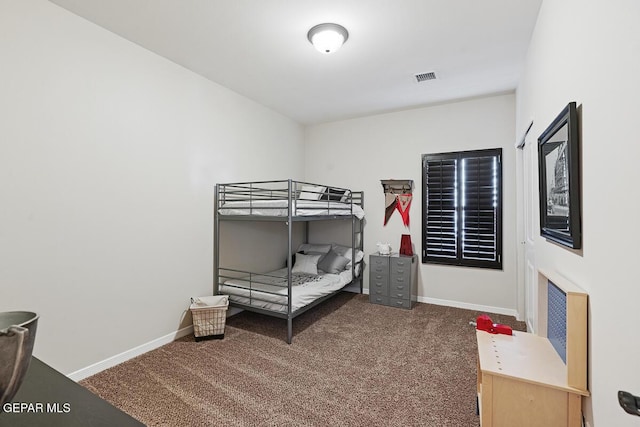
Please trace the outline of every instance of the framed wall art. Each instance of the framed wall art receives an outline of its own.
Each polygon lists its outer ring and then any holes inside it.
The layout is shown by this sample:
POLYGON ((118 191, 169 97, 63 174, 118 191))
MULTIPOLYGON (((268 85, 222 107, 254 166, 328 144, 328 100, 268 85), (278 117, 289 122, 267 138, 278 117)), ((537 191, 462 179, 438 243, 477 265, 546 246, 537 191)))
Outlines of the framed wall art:
POLYGON ((540 136, 538 149, 539 155, 540 231, 542 236, 552 241, 574 249, 580 249, 582 243, 581 222, 580 177, 579 132, 576 102, 570 102, 540 136))

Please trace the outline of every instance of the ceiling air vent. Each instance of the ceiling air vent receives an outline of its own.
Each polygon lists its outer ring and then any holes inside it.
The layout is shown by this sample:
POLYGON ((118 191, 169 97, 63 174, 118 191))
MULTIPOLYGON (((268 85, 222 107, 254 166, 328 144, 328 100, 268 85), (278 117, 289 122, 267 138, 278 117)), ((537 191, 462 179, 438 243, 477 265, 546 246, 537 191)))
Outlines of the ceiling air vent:
POLYGON ((431 80, 437 79, 436 78, 435 72, 428 72, 426 73, 416 74, 415 76, 416 80, 418 83, 421 82, 431 80))

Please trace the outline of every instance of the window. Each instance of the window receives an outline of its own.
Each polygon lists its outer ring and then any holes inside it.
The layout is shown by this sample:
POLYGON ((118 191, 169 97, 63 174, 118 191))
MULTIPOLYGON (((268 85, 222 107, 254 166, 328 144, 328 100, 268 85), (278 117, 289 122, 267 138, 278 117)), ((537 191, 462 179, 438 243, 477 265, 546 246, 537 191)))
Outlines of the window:
POLYGON ((483 150, 422 155, 423 179, 423 263, 433 263, 501 269, 502 265, 501 253, 502 249, 502 188, 501 149, 483 150))

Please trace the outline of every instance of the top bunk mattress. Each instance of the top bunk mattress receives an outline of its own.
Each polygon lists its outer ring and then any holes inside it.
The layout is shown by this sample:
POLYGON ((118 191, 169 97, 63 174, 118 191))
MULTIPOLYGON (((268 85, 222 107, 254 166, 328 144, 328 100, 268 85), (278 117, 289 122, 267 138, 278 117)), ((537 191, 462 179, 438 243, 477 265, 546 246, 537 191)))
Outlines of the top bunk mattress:
MULTIPOLYGON (((275 199, 271 200, 237 201, 227 201, 218 210, 219 215, 245 215, 268 216, 288 216, 288 200, 282 199, 275 199)), ((364 212, 362 208, 355 204, 351 204, 333 201, 293 200, 293 205, 292 216, 312 216, 341 215, 349 216, 353 214, 359 219, 364 219, 364 212)))

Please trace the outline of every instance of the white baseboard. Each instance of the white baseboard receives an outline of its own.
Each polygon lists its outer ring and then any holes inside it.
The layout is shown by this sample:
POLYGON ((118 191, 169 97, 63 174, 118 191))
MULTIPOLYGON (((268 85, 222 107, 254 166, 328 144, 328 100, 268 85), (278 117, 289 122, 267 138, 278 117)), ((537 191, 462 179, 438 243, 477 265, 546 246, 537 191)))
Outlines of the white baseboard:
POLYGON ((418 297, 418 302, 444 306, 447 306, 476 311, 506 315, 517 317, 517 311, 514 309, 508 309, 499 307, 489 306, 467 303, 456 301, 425 297, 418 297))
MULTIPOLYGON (((514 309, 509 309, 497 307, 474 304, 448 300, 426 297, 419 297, 416 298, 418 302, 437 305, 454 307, 476 311, 506 315, 512 316, 518 318, 517 311, 514 309)), ((363 294, 369 294, 369 289, 364 289, 363 294)))
POLYGON ((66 376, 77 382, 97 373, 126 361, 132 358, 160 347, 182 337, 193 333, 193 327, 192 325, 161 337, 101 361, 71 373, 66 376))

